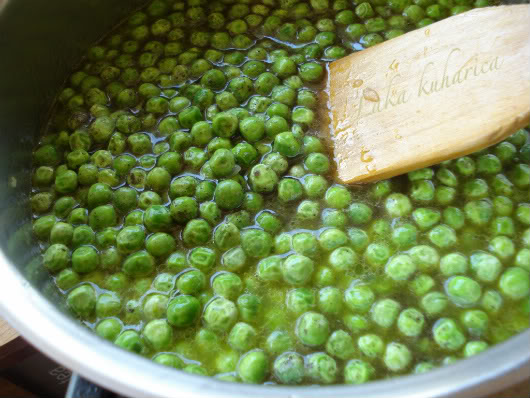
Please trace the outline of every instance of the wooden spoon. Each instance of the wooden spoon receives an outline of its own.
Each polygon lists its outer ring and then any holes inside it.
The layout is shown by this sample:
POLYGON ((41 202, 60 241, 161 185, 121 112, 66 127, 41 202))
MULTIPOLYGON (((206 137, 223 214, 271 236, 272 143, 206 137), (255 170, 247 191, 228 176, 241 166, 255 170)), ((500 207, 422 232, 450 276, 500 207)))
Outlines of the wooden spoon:
POLYGON ((320 117, 323 131, 329 131, 333 142, 338 179, 344 183, 360 183, 383 179, 465 155, 501 141, 530 122, 530 4, 475 9, 416 30, 331 63, 326 91, 328 108, 320 117))

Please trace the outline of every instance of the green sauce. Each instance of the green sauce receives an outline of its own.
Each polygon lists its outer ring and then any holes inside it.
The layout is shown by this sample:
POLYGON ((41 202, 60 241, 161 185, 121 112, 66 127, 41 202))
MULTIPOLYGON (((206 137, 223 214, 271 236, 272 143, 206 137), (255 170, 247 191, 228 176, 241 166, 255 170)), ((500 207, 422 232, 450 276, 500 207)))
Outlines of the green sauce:
POLYGON ((502 143, 475 154, 370 185, 347 187, 335 184, 328 148, 318 137, 315 107, 328 62, 456 13, 487 5, 488 1, 375 0, 357 4, 342 0, 235 2, 190 0, 186 2, 155 0, 90 49, 57 98, 48 131, 35 149, 32 203, 35 235, 42 243, 43 261, 75 317, 103 338, 164 365, 229 381, 289 384, 356 384, 402 374, 420 373, 478 353, 528 327, 530 247, 529 132, 522 129, 502 143))

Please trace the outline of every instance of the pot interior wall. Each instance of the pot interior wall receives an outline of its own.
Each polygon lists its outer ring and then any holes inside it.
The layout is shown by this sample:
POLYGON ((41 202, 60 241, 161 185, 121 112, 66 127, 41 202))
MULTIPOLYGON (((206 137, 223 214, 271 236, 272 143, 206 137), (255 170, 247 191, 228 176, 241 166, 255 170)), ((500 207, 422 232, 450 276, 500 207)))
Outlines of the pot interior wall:
POLYGON ((45 126, 52 102, 64 80, 88 47, 133 10, 141 6, 146 0, 57 0, 43 1, 21 0, 0 0, 0 246, 7 257, 25 276, 28 281, 51 298, 58 297, 48 274, 41 265, 39 248, 32 237, 29 198, 32 161, 31 152, 34 144, 45 126))

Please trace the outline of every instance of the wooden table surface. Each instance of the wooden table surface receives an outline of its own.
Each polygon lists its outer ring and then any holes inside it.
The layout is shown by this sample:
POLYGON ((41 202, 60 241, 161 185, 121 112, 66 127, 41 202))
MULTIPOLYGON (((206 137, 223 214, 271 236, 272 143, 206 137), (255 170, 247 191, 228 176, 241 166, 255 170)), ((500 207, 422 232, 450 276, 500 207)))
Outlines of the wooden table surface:
MULTIPOLYGON (((529 380, 503 391, 484 398, 530 398, 530 380, 529 380)), ((32 395, 19 388, 8 381, 0 377, 0 397, 34 397, 32 395)), ((13 329, 4 321, 0 318, 0 353, 3 346, 14 342, 18 337, 17 332, 13 329)))

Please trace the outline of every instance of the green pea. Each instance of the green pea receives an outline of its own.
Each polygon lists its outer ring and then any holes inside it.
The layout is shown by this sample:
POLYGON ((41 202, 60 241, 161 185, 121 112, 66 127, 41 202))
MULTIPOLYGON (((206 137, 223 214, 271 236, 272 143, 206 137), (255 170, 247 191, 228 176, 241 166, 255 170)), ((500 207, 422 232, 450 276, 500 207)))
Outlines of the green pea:
POLYGON ((204 247, 194 247, 188 254, 188 260, 191 265, 205 272, 211 271, 216 262, 216 254, 212 249, 204 247))
POLYGON ((415 272, 417 268, 416 264, 412 258, 408 255, 404 254, 399 254, 392 257, 386 265, 385 270, 386 275, 396 281, 405 281, 409 279, 415 272))
POLYGON ((214 197, 217 204, 221 209, 226 210, 231 210, 236 208, 240 206, 244 198, 243 189, 240 184, 236 181, 232 180, 224 180, 219 182, 215 190, 214 197))
POLYGON ((87 284, 83 284, 75 288, 69 292, 66 300, 68 307, 79 317, 85 319, 90 317, 94 313, 96 305, 96 294, 95 290, 91 285, 87 284))
POLYGON ((445 249, 449 248, 453 246, 457 243, 457 237, 455 231, 450 227, 446 225, 438 225, 431 230, 428 235, 431 242, 436 246, 440 248, 445 249))
POLYGON ((298 318, 296 325, 295 331, 298 338, 302 344, 313 347, 319 346, 325 343, 330 333, 328 320, 322 315, 315 312, 306 312, 298 318))
POLYGON ((117 236, 116 239, 117 248, 123 253, 132 253, 144 247, 145 233, 144 229, 140 226, 127 226, 120 231, 117 236))
POLYGON ((459 253, 450 253, 441 258, 440 263, 440 270, 444 276, 450 276, 460 274, 466 274, 468 267, 468 262, 467 257, 459 253))
POLYGON ((491 240, 489 245, 488 250, 502 260, 506 261, 514 256, 515 252, 515 246, 513 242, 508 237, 504 236, 497 236, 491 240))
POLYGON ((516 214, 515 215, 517 220, 522 224, 526 226, 530 226, 530 204, 526 203, 522 203, 520 204, 519 204, 516 210, 516 214))
POLYGON ((356 253, 352 249, 348 247, 339 247, 332 252, 329 257, 328 261, 331 267, 337 271, 343 273, 354 268, 354 267, 358 262, 358 257, 356 253))
POLYGON ((298 253, 305 256, 311 257, 315 257, 319 252, 317 242, 317 240, 312 233, 303 232, 293 235, 292 240, 292 248, 298 253))
POLYGON ((66 268, 70 261, 70 251, 66 245, 59 243, 50 245, 44 254, 43 259, 43 263, 46 268, 51 272, 57 272, 62 270, 66 268))
POLYGON ((407 346, 401 343, 391 342, 386 347, 383 360, 385 365, 390 371, 395 372, 401 372, 407 368, 410 364, 412 360, 412 354, 407 346))
POLYGON ((371 317, 374 322, 380 326, 384 328, 388 328, 393 325, 397 318, 401 307, 399 303, 394 300, 390 299, 383 299, 375 302, 371 310, 371 317))
POLYGON ((422 296, 434 287, 435 283, 432 277, 424 274, 420 274, 409 283, 409 287, 413 293, 417 296, 422 296))
POLYGON ((366 357, 371 358, 375 358, 383 354, 385 348, 385 344, 383 340, 378 335, 372 334, 367 334, 359 337, 357 344, 360 350, 366 357))
POLYGON ((230 248, 236 245, 240 242, 240 236, 239 229, 232 223, 229 222, 220 224, 216 229, 214 233, 214 240, 216 244, 220 249, 225 250, 230 248))
POLYGON ((391 253, 390 248, 386 244, 382 243, 373 243, 369 244, 364 253, 364 258, 370 265, 374 267, 378 267, 384 265, 390 257, 391 253))
POLYGON ((434 185, 431 181, 427 180, 419 180, 413 182, 411 187, 410 196, 414 201, 422 203, 429 202, 434 199, 435 190, 434 185))
POLYGON ((176 327, 185 327, 191 325, 198 319, 200 310, 200 303, 195 297, 187 295, 179 295, 170 301, 167 308, 167 319, 170 324, 176 327))
POLYGON ((89 224, 92 228, 96 230, 100 230, 108 227, 112 227, 116 225, 117 221, 117 216, 114 207, 111 205, 104 205, 94 208, 89 214, 89 224))
POLYGON ((484 292, 484 293, 481 299, 481 307, 488 312, 492 314, 497 314, 501 308, 503 304, 503 299, 501 295, 496 291, 492 290, 488 290, 484 292))
POLYGON ((291 132, 281 132, 274 137, 274 142, 273 147, 274 151, 278 152, 282 155, 288 157, 293 157, 299 154, 301 150, 301 146, 300 144, 291 132))
POLYGON ((494 256, 490 254, 483 252, 475 252, 470 256, 471 269, 475 275, 478 280, 485 282, 492 282, 497 279, 502 269, 502 265, 500 261, 494 256))
POLYGON ((119 320, 115 318, 109 318, 103 320, 97 324, 95 330, 98 335, 103 338, 110 341, 114 341, 121 332, 123 326, 119 320))
POLYGON ((401 225, 395 226, 392 231, 391 241, 399 248, 402 249, 406 249, 416 244, 417 240, 418 233, 417 229, 414 225, 409 223, 406 223, 401 225))
POLYGON ((185 243, 190 246, 203 244, 209 241, 211 237, 212 232, 211 228, 205 220, 198 218, 188 221, 182 233, 182 238, 185 243))
POLYGON ((268 360, 266 354, 261 350, 254 350, 248 352, 242 356, 237 366, 237 372, 242 381, 246 383, 260 384, 264 381, 268 373, 268 360))
POLYGON ((368 381, 373 377, 375 373, 375 369, 368 363, 364 361, 356 359, 352 359, 345 364, 344 371, 344 379, 346 384, 362 384, 368 381))
POLYGON ((59 272, 55 278, 55 282, 58 287, 63 290, 69 290, 80 282, 80 277, 74 270, 67 268, 59 272))
POLYGON ((290 202, 295 201, 299 199, 303 196, 303 191, 302 184, 297 180, 293 178, 282 178, 278 185, 278 198, 283 202, 290 202))
POLYGON ((85 244, 86 245, 95 244, 95 234, 93 230, 89 226, 85 225, 81 225, 75 228, 74 228, 72 240, 72 246, 77 247, 85 244))
POLYGON ((259 297, 253 294, 248 293, 238 296, 237 305, 241 319, 246 322, 256 322, 260 313, 261 307, 261 301, 259 297))
POLYGON ((161 294, 153 294, 146 297, 143 304, 143 314, 146 319, 149 320, 159 319, 165 316, 168 301, 168 297, 161 294))
POLYGON ((432 316, 437 315, 443 312, 448 305, 448 301, 447 297, 443 294, 439 292, 430 292, 425 295, 421 300, 420 304, 427 314, 427 315, 432 316))
POLYGON ((318 307, 321 312, 332 315, 337 315, 341 312, 343 304, 342 299, 342 293, 338 288, 329 286, 323 288, 319 290, 318 297, 318 307))
POLYGON ((488 348, 488 344, 486 342, 482 341, 470 341, 465 345, 464 350, 464 357, 469 357, 477 354, 487 349, 488 348))
POLYGON ((229 272, 222 272, 214 275, 212 282, 212 287, 215 293, 218 295, 232 300, 239 296, 242 291, 243 287, 242 281, 236 274, 229 272))
MULTIPOLYGON (((247 211, 251 213, 258 213, 263 208, 264 204, 264 199, 262 195, 258 193, 254 192, 247 192, 244 197, 243 208, 247 211)), ((270 229, 275 230, 281 226, 281 221, 275 216, 269 212, 265 212, 259 214, 256 218, 256 220, 260 226, 266 230, 270 229)))
POLYGON ((419 336, 422 332, 425 322, 424 316, 421 312, 414 308, 407 308, 401 312, 398 318, 397 323, 398 328, 401 333, 406 336, 411 337, 415 337, 419 336))
POLYGON ((286 301, 287 309, 297 315, 299 315, 310 310, 314 309, 316 306, 316 300, 314 292, 310 289, 306 288, 299 288, 291 290, 287 293, 286 301))
POLYGON ((521 248, 517 253, 515 257, 514 265, 516 266, 527 270, 530 271, 530 250, 526 248, 521 248))
POLYGON ((530 289, 530 278, 528 274, 527 270, 517 267, 509 267, 501 276, 499 282, 499 288, 502 294, 509 298, 513 300, 519 300, 529 295, 530 289))
POLYGON ((147 343, 156 350, 162 350, 166 348, 170 343, 172 339, 173 335, 172 329, 166 320, 162 319, 157 319, 149 322, 145 325, 142 334, 147 343))
POLYGON ((431 270, 438 265, 440 258, 438 252, 433 248, 429 246, 425 245, 416 246, 409 250, 409 254, 417 265, 420 270, 425 271, 431 270))
POLYGON ((154 270, 155 262, 154 258, 146 251, 141 250, 128 256, 123 263, 122 269, 125 274, 129 276, 144 276, 150 274, 154 270))
POLYGON ((368 311, 371 307, 375 300, 375 294, 367 285, 356 284, 349 287, 344 293, 344 301, 347 307, 351 310, 355 312, 364 313, 368 311))
POLYGON ((251 326, 246 323, 242 322, 237 322, 233 327, 230 332, 228 336, 227 342, 233 349, 237 351, 244 352, 249 350, 255 347, 257 342, 257 334, 255 329, 251 326))
POLYGON ((445 286, 447 294, 452 301, 461 306, 468 306, 477 303, 482 294, 482 289, 478 283, 472 279, 464 276, 453 276, 447 281, 445 286))
POLYGON ((146 248, 148 252, 152 255, 156 257, 165 257, 171 253, 175 249, 176 245, 175 239, 170 235, 166 233, 162 232, 157 232, 149 237, 146 242, 146 248))
POLYGON ((86 273, 94 271, 98 267, 99 263, 99 256, 97 250, 90 246, 82 246, 73 251, 72 256, 72 266, 73 270, 79 273, 86 273))
POLYGON ((184 294, 195 294, 201 291, 205 288, 206 284, 206 278, 202 271, 191 269, 178 277, 177 281, 177 289, 184 294))
POLYGON ((250 257, 259 258, 266 257, 269 253, 272 247, 272 238, 269 233, 261 230, 255 229, 248 229, 241 232, 241 245, 246 254, 250 257))
POLYGON ((282 263, 281 270, 284 280, 288 283, 294 285, 302 285, 308 282, 311 278, 314 269, 314 265, 313 261, 309 258, 305 256, 301 255, 294 254, 287 257, 282 263))
POLYGON ((273 373, 277 380, 283 384, 288 384, 293 385, 301 383, 305 374, 303 358, 299 354, 292 352, 284 352, 275 359, 273 366, 273 373))
POLYGON ((409 172, 407 175, 410 181, 426 180, 430 180, 434 177, 434 172, 432 168, 422 168, 424 169, 420 169, 409 172))
POLYGON ((471 335, 476 336, 480 336, 484 334, 487 330, 489 325, 489 320, 488 316, 484 311, 480 310, 467 310, 460 315, 460 320, 462 324, 468 331, 471 335))
POLYGON ((312 173, 317 174, 325 174, 329 171, 330 165, 328 158, 324 154, 318 153, 311 153, 305 158, 304 163, 305 167, 312 173))
POLYGON ((454 351, 458 349, 464 345, 466 339, 464 335, 455 321, 449 318, 440 318, 435 324, 433 328, 433 336, 435 341, 442 349, 450 351, 454 351))
POLYGON ((116 345, 129 351, 137 353, 141 353, 145 349, 144 344, 141 339, 139 334, 133 330, 125 330, 118 336, 114 342, 116 345))
POLYGON ((162 205, 153 205, 148 207, 143 215, 143 222, 147 229, 154 232, 163 231, 168 229, 172 224, 171 215, 170 210, 166 207, 162 205))
POLYGON ((329 384, 333 383, 336 379, 338 370, 336 362, 333 358, 328 355, 324 353, 312 353, 307 356, 305 362, 306 374, 309 378, 311 380, 320 384, 329 384))
POLYGON ((388 213, 392 217, 403 217, 408 215, 412 210, 412 206, 409 199, 405 195, 396 193, 390 195, 386 198, 385 207, 388 213))

